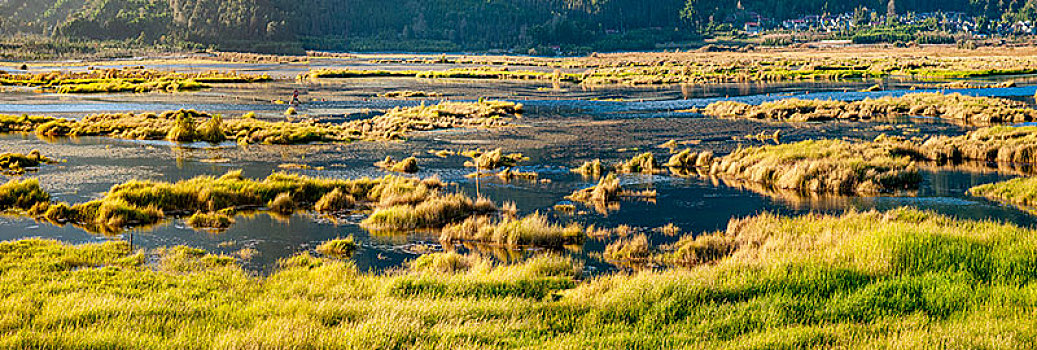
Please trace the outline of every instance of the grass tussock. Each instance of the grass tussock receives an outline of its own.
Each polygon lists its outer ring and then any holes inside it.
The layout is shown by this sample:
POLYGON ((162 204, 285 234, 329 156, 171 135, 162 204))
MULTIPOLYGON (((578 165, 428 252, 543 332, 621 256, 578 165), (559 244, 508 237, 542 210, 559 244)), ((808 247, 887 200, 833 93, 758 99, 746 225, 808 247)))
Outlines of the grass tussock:
POLYGON ((805 193, 832 193, 837 194, 878 193, 917 188, 922 179, 912 157, 904 154, 903 149, 893 144, 877 142, 854 143, 838 140, 821 140, 740 149, 727 156, 715 160, 710 170, 711 174, 728 176, 781 190, 794 191, 805 193))
POLYGON ((415 157, 409 157, 400 161, 395 161, 391 156, 387 156, 383 161, 377 162, 373 165, 377 167, 390 171, 404 173, 415 173, 420 170, 415 157))
POLYGON ((526 172, 514 170, 510 167, 509 167, 497 173, 497 177, 505 181, 510 181, 518 179, 526 180, 531 181, 537 181, 539 178, 539 174, 532 171, 526 172))
POLYGON ((939 162, 946 162, 957 163, 968 160, 1003 163, 1037 163, 1037 127, 1018 127, 996 126, 973 130, 962 136, 942 136, 932 137, 921 143, 913 142, 904 143, 915 152, 923 155, 927 158, 939 162))
POLYGON ((26 179, 24 180, 12 179, 0 186, 0 212, 12 210, 28 211, 36 207, 41 204, 47 204, 50 200, 50 195, 42 189, 37 179, 26 179))
MULTIPOLYGON (((408 198, 398 203, 385 203, 361 223, 363 226, 373 230, 394 232, 425 229, 438 229, 454 223, 460 222, 473 216, 495 213, 499 209, 493 202, 483 198, 473 199, 460 194, 441 195, 437 193, 430 193, 421 201, 416 203, 408 198)), ((382 202, 388 202, 384 198, 382 202)))
POLYGON ((233 215, 225 211, 223 212, 203 212, 199 211, 186 218, 185 221, 189 226, 200 229, 215 229, 219 230, 226 229, 233 225, 235 221, 233 215))
POLYGON ((353 262, 302 255, 282 260, 279 268, 268 275, 252 276, 230 258, 182 247, 135 253, 128 243, 116 241, 75 246, 41 239, 0 242, 0 288, 11 292, 0 296, 5 335, 0 342, 11 348, 63 348, 100 343, 134 348, 217 347, 229 345, 247 348, 357 347, 452 348, 521 344, 547 348, 637 347, 640 343, 674 347, 761 348, 865 347, 893 343, 908 347, 931 348, 953 343, 968 347, 1029 348, 1035 335, 1032 282, 1037 280, 1034 230, 994 222, 962 220, 911 209, 853 212, 833 216, 816 214, 793 217, 764 214, 731 221, 723 235, 733 248, 696 248, 705 263, 667 270, 609 274, 583 279, 582 266, 571 258, 543 254, 509 264, 476 255, 437 253, 417 257, 407 268, 379 275, 360 271, 353 262))
POLYGON ((351 236, 346 238, 338 238, 324 242, 317 246, 316 251, 324 255, 343 257, 350 257, 357 250, 358 246, 353 237, 351 236))
POLYGON ((577 173, 582 175, 588 177, 596 178, 602 176, 606 170, 599 158, 594 160, 586 162, 580 166, 571 170, 573 173, 577 173))
POLYGON ((38 150, 31 150, 28 154, 14 153, 4 153, 0 154, 0 172, 11 175, 23 174, 27 171, 35 169, 41 166, 41 164, 53 164, 61 161, 43 156, 38 150))
POLYGON ((502 219, 498 220, 483 216, 471 217, 461 223, 448 226, 441 231, 440 240, 444 242, 476 242, 509 247, 530 246, 557 248, 567 245, 580 244, 586 237, 585 229, 578 224, 571 224, 567 226, 551 223, 543 214, 535 213, 522 218, 511 218, 506 216, 502 219))
POLYGON ((530 159, 524 156, 520 153, 505 154, 502 149, 499 148, 491 151, 471 150, 462 152, 463 155, 472 159, 463 164, 467 167, 474 167, 478 169, 495 169, 503 167, 514 167, 520 162, 530 159))
POLYGON ((593 207, 599 212, 606 213, 610 211, 618 209, 619 200, 623 198, 634 199, 654 200, 657 195, 655 190, 632 191, 623 189, 618 178, 614 173, 610 174, 600 179, 598 183, 594 186, 578 190, 565 198, 573 201, 583 203, 593 207))
POLYGON ((659 164, 655 158, 654 154, 650 152, 646 152, 636 156, 629 160, 620 163, 615 166, 615 171, 622 173, 636 173, 653 174, 661 171, 659 164))
POLYGON ((913 93, 897 97, 885 97, 850 102, 826 100, 804 100, 793 98, 753 105, 730 101, 716 102, 699 111, 704 114, 724 118, 764 119, 796 122, 823 121, 838 119, 857 120, 886 119, 900 117, 923 116, 945 119, 967 125, 986 125, 1000 123, 1028 122, 1037 120, 1037 111, 1028 107, 1025 103, 999 98, 966 96, 961 94, 925 93, 913 93))

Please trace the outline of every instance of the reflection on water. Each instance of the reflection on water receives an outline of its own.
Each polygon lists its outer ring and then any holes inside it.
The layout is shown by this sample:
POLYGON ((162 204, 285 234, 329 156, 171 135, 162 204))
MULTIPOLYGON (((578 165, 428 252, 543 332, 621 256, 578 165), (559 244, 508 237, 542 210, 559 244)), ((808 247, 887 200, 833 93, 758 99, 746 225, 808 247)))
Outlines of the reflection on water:
MULTIPOLYGON (((644 228, 657 228, 672 223, 688 235, 725 229, 730 219, 765 212, 793 215, 814 211, 836 213, 849 209, 866 210, 911 206, 969 219, 993 219, 1035 227, 1035 218, 1022 210, 965 195, 967 188, 1028 173, 1029 169, 1006 164, 994 169, 985 164, 927 168, 919 191, 888 196, 854 197, 806 197, 694 174, 682 176, 623 175, 620 179, 625 190, 657 190, 655 201, 624 201, 601 212, 577 203, 577 215, 556 213, 552 208, 575 190, 594 185, 598 181, 569 173, 570 159, 557 159, 534 147, 513 150, 545 163, 516 168, 520 171, 536 171, 544 181, 506 181, 493 177, 470 179, 458 158, 440 159, 424 154, 425 149, 410 143, 406 145, 370 145, 362 150, 326 145, 246 148, 231 144, 173 146, 166 142, 148 142, 94 138, 40 140, 30 135, 1 135, 0 145, 22 149, 41 148, 44 154, 69 160, 61 165, 43 167, 35 176, 61 201, 80 202, 96 198, 114 184, 133 179, 175 181, 201 175, 220 175, 231 169, 243 169, 245 177, 266 177, 282 163, 302 163, 313 150, 338 147, 337 157, 323 165, 326 171, 292 170, 303 174, 345 178, 385 175, 370 165, 391 152, 393 156, 420 153, 423 177, 436 176, 456 184, 452 189, 489 198, 497 202, 514 201, 523 215, 538 211, 560 221, 574 221, 599 227, 615 227, 622 224, 644 228), (235 162, 233 154, 253 155, 261 161, 235 162)), ((233 227, 218 233, 191 229, 180 219, 172 219, 154 227, 125 232, 109 237, 91 234, 72 225, 60 226, 12 216, 0 216, 0 241, 36 236, 76 243, 93 242, 109 239, 129 239, 136 247, 147 248, 185 244, 215 252, 243 257, 247 268, 268 272, 278 259, 314 249, 322 241, 351 235, 362 245, 353 258, 362 270, 379 270, 395 267, 421 253, 448 250, 480 252, 502 260, 521 259, 532 251, 470 244, 441 246, 435 232, 400 234, 370 233, 357 225, 363 216, 329 218, 300 213, 286 217, 257 213, 238 217, 233 227)), ((551 91, 541 91, 536 84, 503 88, 498 84, 419 81, 415 79, 357 81, 357 86, 313 85, 315 91, 349 97, 311 104, 310 109, 324 113, 419 104, 419 100, 359 100, 360 94, 385 89, 411 88, 444 91, 454 99, 474 99, 482 93, 510 94, 529 106, 529 113, 556 118, 611 115, 615 116, 658 117, 659 113, 637 113, 701 106, 729 95, 746 102, 758 102, 811 91, 807 97, 850 99, 906 93, 902 90, 877 93, 841 92, 863 82, 834 83, 740 84, 709 86, 679 86, 636 89, 610 88, 588 89, 572 86, 549 86, 551 91), (629 102, 576 101, 572 99, 622 97, 629 102)), ((220 96, 201 102, 142 103, 140 96, 129 102, 102 98, 97 100, 45 103, 19 103, 0 105, 0 112, 17 113, 57 111, 75 113, 193 108, 218 111, 277 110, 282 106, 212 102, 220 96)), ((566 253, 585 258, 593 269, 611 268, 595 258, 609 241, 590 240, 581 247, 567 247, 566 253)), ((1034 87, 970 90, 969 94, 1033 96, 1034 87)), ((672 243, 680 238, 645 229, 654 244, 672 243)), ((589 148, 575 152, 586 158, 605 157, 602 150, 589 148)), ((719 138, 716 142, 733 142, 728 138, 719 138)))

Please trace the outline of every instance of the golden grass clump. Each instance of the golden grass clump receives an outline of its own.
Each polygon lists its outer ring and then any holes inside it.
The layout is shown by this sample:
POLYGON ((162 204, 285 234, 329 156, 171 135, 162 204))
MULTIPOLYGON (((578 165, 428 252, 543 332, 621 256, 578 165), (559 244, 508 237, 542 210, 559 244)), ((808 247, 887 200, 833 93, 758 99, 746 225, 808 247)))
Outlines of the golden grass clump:
POLYGON ((616 171, 623 173, 636 173, 653 174, 660 171, 659 165, 654 156, 651 152, 646 152, 636 156, 629 160, 618 164, 615 167, 616 171))
POLYGON ((689 149, 685 149, 671 156, 663 166, 679 171, 688 171, 703 168, 707 169, 712 166, 714 159, 713 153, 709 151, 701 152, 702 153, 693 152, 689 149))
POLYGON ((351 194, 346 193, 339 188, 334 188, 333 190, 324 195, 315 203, 314 208, 315 211, 323 213, 327 213, 338 212, 354 208, 356 204, 355 198, 351 194))
POLYGON ((37 168, 42 164, 50 164, 57 163, 60 161, 43 156, 38 150, 31 150, 28 154, 14 153, 4 153, 0 154, 0 172, 13 175, 22 174, 29 170, 37 168))
POLYGON ((358 246, 353 237, 351 236, 344 238, 338 238, 324 242, 317 246, 316 251, 322 254, 343 257, 349 257, 355 252, 358 246))
POLYGON ((463 164, 467 167, 475 167, 479 169, 496 169, 502 167, 514 167, 520 162, 530 159, 519 153, 504 154, 502 149, 498 148, 491 151, 473 150, 462 152, 463 155, 472 159, 471 161, 467 161, 463 164))
POLYGON ((962 136, 939 136, 930 138, 920 144, 915 143, 911 144, 913 151, 917 152, 932 160, 940 162, 959 162, 965 160, 974 160, 986 162, 1013 163, 1037 163, 1037 127, 1018 127, 996 126, 973 130, 962 136))
POLYGON ((415 173, 420 170, 415 157, 409 157, 397 162, 391 156, 387 156, 383 161, 377 162, 374 165, 380 168, 390 171, 404 173, 415 173))
POLYGON ((594 160, 586 162, 580 166, 572 170, 573 173, 577 173, 589 177, 594 177, 594 178, 602 176, 605 172, 605 168, 599 158, 594 160))
POLYGON ((517 179, 520 179, 532 181, 537 181, 539 177, 538 173, 532 171, 528 172, 517 171, 510 167, 508 167, 503 170, 497 173, 497 177, 505 181, 509 181, 517 179))
POLYGON ((552 223, 543 214, 535 213, 522 218, 505 218, 498 220, 483 216, 470 217, 461 223, 447 226, 441 231, 440 240, 444 242, 475 242, 509 247, 528 246, 559 248, 563 246, 582 243, 586 236, 583 227, 576 223, 565 226, 552 223))
POLYGON ((50 195, 42 189, 37 179, 24 179, 26 180, 11 179, 0 186, 0 212, 11 210, 18 210, 27 211, 40 204, 45 204, 50 202, 50 195))
POLYGON ((292 193, 285 192, 279 194, 269 201, 267 205, 268 209, 276 213, 283 214, 291 214, 295 212, 296 206, 291 194, 292 193))
POLYGON ((218 212, 205 212, 199 211, 185 219, 185 222, 191 227, 203 229, 226 229, 233 225, 235 221, 233 216, 224 211, 218 212))
POLYGON ((822 121, 837 119, 863 120, 918 116, 941 118, 968 125, 986 125, 1000 123, 1028 122, 1037 120, 1037 111, 1028 107, 1025 103, 999 98, 966 96, 961 94, 925 93, 913 93, 897 97, 889 96, 850 102, 826 100, 805 100, 793 98, 753 105, 730 101, 716 102, 699 111, 704 114, 724 118, 766 119, 797 122, 822 121))
POLYGON ((802 193, 822 193, 845 194, 890 192, 898 190, 916 188, 922 179, 912 157, 905 155, 902 149, 896 145, 878 142, 853 143, 840 140, 812 140, 789 144, 742 148, 716 161, 710 171, 714 175, 730 176, 740 180, 753 182, 780 190, 796 191, 802 193))
POLYGON ((362 226, 379 231, 400 231, 422 229, 437 229, 466 219, 472 216, 487 214, 495 212, 499 209, 493 202, 483 198, 473 199, 460 194, 441 195, 437 193, 431 193, 417 204, 412 201, 388 200, 384 197, 383 202, 378 209, 362 222, 362 226))

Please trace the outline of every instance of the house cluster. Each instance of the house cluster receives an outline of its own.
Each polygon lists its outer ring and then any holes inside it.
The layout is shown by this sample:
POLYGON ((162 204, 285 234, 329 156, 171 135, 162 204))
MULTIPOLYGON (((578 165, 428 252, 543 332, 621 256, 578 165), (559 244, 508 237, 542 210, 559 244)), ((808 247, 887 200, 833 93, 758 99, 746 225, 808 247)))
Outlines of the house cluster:
MULTIPOLYGON (((836 32, 850 30, 861 27, 878 26, 887 24, 887 18, 883 15, 878 15, 863 8, 863 12, 854 13, 850 12, 838 14, 810 15, 779 21, 772 20, 758 16, 752 17, 743 24, 742 28, 745 33, 752 35, 757 35, 766 31, 777 30, 800 32, 836 32)), ((897 16, 895 20, 897 24, 906 25, 916 25, 935 24, 942 30, 959 33, 978 34, 978 26, 976 20, 972 17, 960 12, 927 12, 897 16)), ((1029 22, 996 24, 991 30, 1000 34, 1011 33, 1027 33, 1032 34, 1037 32, 1037 25, 1029 22)))

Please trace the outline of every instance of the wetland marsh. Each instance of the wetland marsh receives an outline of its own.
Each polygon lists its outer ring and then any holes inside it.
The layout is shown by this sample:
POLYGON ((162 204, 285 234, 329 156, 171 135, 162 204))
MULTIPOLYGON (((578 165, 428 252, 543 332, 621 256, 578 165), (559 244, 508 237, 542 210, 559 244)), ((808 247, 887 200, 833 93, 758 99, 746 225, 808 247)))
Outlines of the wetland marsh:
POLYGON ((0 92, 0 211, 0 347, 41 347, 246 348, 339 347, 661 347, 851 347, 863 344, 1025 348, 1033 345, 1031 281, 1037 274, 1032 166, 1037 159, 1036 86, 1026 51, 998 55, 940 48, 908 48, 879 53, 831 50, 738 54, 676 53, 613 54, 569 59, 442 55, 312 55, 282 62, 225 62, 200 57, 122 62, 32 62, 0 92), (122 89, 76 93, 70 86, 117 83, 144 84, 151 78, 206 84, 193 89, 122 89), (124 292, 109 284, 78 295, 62 294, 41 281, 52 278, 77 287, 106 274, 126 283, 124 292), (118 310, 85 306, 66 316, 54 313, 77 298, 110 301, 118 310), (158 320, 166 325, 116 332, 130 323, 158 320), (174 306, 180 293, 194 294, 189 311, 174 306))

